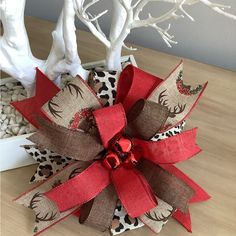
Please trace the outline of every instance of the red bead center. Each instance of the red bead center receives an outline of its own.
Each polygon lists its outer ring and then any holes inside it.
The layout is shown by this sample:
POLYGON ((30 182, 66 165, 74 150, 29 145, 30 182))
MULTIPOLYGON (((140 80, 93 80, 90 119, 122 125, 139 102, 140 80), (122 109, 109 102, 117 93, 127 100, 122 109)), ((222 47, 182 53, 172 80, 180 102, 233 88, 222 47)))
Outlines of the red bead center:
POLYGON ((114 169, 120 166, 121 165, 123 165, 127 167, 132 167, 132 166, 137 164, 138 160, 140 159, 139 155, 136 154, 135 156, 134 152, 134 148, 131 140, 125 137, 120 137, 122 138, 117 139, 108 152, 107 152, 103 161, 104 166, 109 169, 114 169))

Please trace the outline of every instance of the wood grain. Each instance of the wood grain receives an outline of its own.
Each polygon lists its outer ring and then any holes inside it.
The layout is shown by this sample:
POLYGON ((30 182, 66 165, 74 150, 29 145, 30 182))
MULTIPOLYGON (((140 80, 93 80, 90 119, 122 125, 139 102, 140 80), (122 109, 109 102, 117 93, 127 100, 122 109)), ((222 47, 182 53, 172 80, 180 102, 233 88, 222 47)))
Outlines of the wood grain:
MULTIPOLYGON (((190 60, 185 59, 184 79, 189 83, 203 83, 207 80, 209 84, 204 96, 197 107, 188 120, 187 126, 191 127, 195 126, 199 127, 197 142, 202 147, 203 151, 196 157, 179 165, 181 169, 195 180, 211 194, 212 198, 209 202, 191 205, 191 211, 193 230, 193 236, 232 236, 236 235, 236 129, 236 73, 190 60)), ((1 174, 1 214, 1 235, 6 236, 18 235, 19 236, 30 236, 34 217, 31 211, 21 206, 15 205, 11 200, 31 187, 28 183, 30 177, 37 166, 30 166, 5 172, 1 174)), ((144 48, 139 47, 138 51, 133 53, 136 59, 138 64, 141 68, 164 78, 176 65, 179 62, 180 58, 144 48)), ((26 24, 33 52, 37 57, 46 58, 48 54, 51 43, 51 32, 55 24, 33 18, 27 17, 26 24)), ((105 55, 105 49, 90 33, 78 31, 78 48, 83 62, 89 62, 103 59, 105 55)), ((109 233, 101 233, 90 228, 79 224, 75 218, 70 217, 48 230, 43 234, 49 236, 75 235, 88 236, 109 235, 109 233)), ((164 228, 160 235, 164 236, 189 235, 180 225, 173 220, 171 220, 164 228)), ((121 235, 128 236, 154 235, 148 228, 144 227, 121 235)), ((126 50, 125 54, 130 54, 126 50)))

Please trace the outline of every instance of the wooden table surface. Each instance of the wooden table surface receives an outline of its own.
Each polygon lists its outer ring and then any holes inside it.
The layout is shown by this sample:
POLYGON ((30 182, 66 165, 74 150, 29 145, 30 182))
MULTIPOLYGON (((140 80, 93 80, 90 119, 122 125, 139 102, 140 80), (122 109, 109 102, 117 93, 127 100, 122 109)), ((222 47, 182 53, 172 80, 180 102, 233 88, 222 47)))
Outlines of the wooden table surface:
MULTIPOLYGON (((236 117, 236 73, 190 60, 185 59, 184 79, 189 83, 202 83, 209 80, 208 87, 200 103, 187 121, 187 128, 196 126, 199 127, 197 142, 203 150, 201 153, 192 159, 178 165, 181 169, 201 185, 213 198, 207 202, 195 204, 190 206, 193 231, 192 236, 232 236, 236 235, 236 117)), ((32 211, 14 203, 11 200, 21 193, 32 187, 28 183, 30 177, 34 172, 36 165, 26 167, 4 172, 1 175, 1 236, 26 236, 31 235, 34 216, 32 211)), ((148 49, 139 47, 138 51, 133 53, 139 67, 159 76, 164 77, 175 67, 181 58, 169 55, 148 49)), ((55 24, 33 18, 27 17, 26 24, 33 52, 38 58, 46 58, 50 49, 51 41, 51 32, 55 24)), ((109 233, 101 233, 88 227, 79 224, 75 218, 70 217, 65 220, 52 227, 42 234, 49 236, 73 236, 77 235, 84 236, 88 236, 109 235, 109 233)), ((78 30, 78 49, 83 63, 104 59, 105 55, 105 48, 89 33, 78 30)), ((159 235, 164 236, 174 236, 178 235, 182 236, 189 235, 182 226, 171 219, 159 235)), ((146 226, 140 229, 134 230, 121 235, 128 236, 154 235, 146 226)), ((123 53, 129 55, 128 50, 123 53)))

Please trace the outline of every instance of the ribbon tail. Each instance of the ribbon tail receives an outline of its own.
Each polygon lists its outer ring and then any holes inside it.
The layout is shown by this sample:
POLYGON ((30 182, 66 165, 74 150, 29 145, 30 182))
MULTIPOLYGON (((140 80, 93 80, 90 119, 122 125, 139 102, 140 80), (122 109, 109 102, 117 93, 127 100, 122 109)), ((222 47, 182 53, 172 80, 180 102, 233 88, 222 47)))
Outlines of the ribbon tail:
POLYGON ((80 210, 79 221, 81 223, 95 228, 103 232, 109 229, 110 226, 112 221, 118 198, 114 188, 111 184, 108 187, 103 190, 99 195, 92 200, 86 203, 82 206, 80 210))
POLYGON ((207 83, 198 86, 194 88, 190 85, 184 84, 183 79, 183 61, 181 61, 177 67, 172 72, 160 85, 156 87, 148 98, 148 100, 152 101, 157 102, 165 106, 167 106, 170 112, 166 122, 164 126, 165 126, 162 132, 167 130, 177 125, 189 116, 199 101, 207 85, 207 83))
POLYGON ((157 196, 157 197, 161 199, 175 208, 176 208, 184 212, 188 210, 188 204, 189 200, 193 197, 194 192, 191 187, 188 186, 185 182, 171 174, 167 171, 159 166, 154 164, 148 160, 142 159, 138 166, 137 166, 139 170, 144 176, 150 185, 152 189, 157 196))
POLYGON ((149 229, 158 234, 162 229, 163 227, 176 210, 175 208, 167 203, 161 199, 157 197, 156 197, 158 204, 155 208, 141 216, 139 218, 149 229))
POLYGON ((200 152, 202 150, 196 145, 195 141, 196 143, 197 128, 196 128, 189 130, 182 133, 178 135, 173 136, 167 139, 162 140, 158 142, 152 141, 146 141, 138 139, 134 139, 134 142, 137 146, 142 148, 142 151, 144 158, 149 160, 156 164, 172 164, 180 162, 188 159, 200 152))
POLYGON ((39 116, 48 119, 46 115, 41 111, 41 107, 47 102, 55 96, 60 90, 52 81, 37 68, 36 69, 36 89, 35 96, 19 101, 15 101, 10 104, 15 107, 15 109, 19 111, 31 124, 38 128, 38 123, 36 119, 35 120, 36 116, 39 116))
POLYGON ((174 211, 173 218, 176 219, 182 226, 183 224, 183 227, 187 229, 187 231, 192 233, 192 229, 191 220, 189 209, 186 213, 184 213, 179 210, 178 209, 175 213, 174 211))
POLYGON ((128 169, 121 167, 111 172, 111 178, 116 190, 117 194, 128 214, 129 215, 134 218, 139 216, 147 212, 156 207, 157 203, 156 199, 148 183, 145 179, 137 170, 132 169, 128 169))
POLYGON ((52 226, 63 220, 63 219, 76 212, 78 212, 78 206, 62 213, 60 213, 55 203, 46 198, 43 193, 50 190, 54 186, 59 183, 63 183, 69 179, 73 176, 82 172, 87 167, 87 163, 78 161, 71 164, 56 173, 45 181, 36 186, 15 199, 14 202, 22 205, 34 211, 35 215, 35 220, 33 232, 37 235, 52 226))
POLYGON ((162 164, 161 167, 171 174, 172 174, 183 181, 190 187, 194 190, 194 194, 190 200, 189 203, 193 203, 205 201, 209 200, 211 197, 208 193, 195 182, 189 177, 176 167, 174 165, 162 164))
POLYGON ((77 217, 78 219, 80 216, 80 209, 76 211, 73 213, 73 216, 77 217))
POLYGON ((81 173, 73 178, 54 188, 44 193, 44 196, 53 201, 57 206, 60 212, 62 212, 72 208, 78 205, 81 205, 89 201, 98 195, 102 190, 108 186, 110 182, 109 171, 99 162, 95 162, 81 173))

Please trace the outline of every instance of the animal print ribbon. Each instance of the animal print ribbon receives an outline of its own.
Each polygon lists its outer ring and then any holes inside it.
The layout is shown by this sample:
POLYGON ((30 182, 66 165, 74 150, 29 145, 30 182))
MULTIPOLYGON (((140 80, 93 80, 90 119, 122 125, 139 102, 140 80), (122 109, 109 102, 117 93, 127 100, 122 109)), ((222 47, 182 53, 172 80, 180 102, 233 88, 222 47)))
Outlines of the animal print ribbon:
MULTIPOLYGON (((53 123, 39 119, 39 130, 29 138, 33 142, 40 147, 54 151, 59 154, 69 156, 79 162, 92 161, 92 164, 75 176, 67 180, 66 179, 59 185, 51 189, 47 188, 41 193, 43 201, 53 209, 54 215, 53 224, 80 207, 80 221, 95 227, 103 231, 109 227, 114 213, 118 196, 129 215, 133 217, 141 217, 145 213, 156 207, 158 203, 156 199, 160 198, 178 210, 174 216, 185 225, 184 211, 188 213, 188 202, 202 189, 190 182, 185 176, 178 173, 176 178, 174 175, 176 171, 170 168, 173 164, 187 159, 201 151, 195 143, 196 137, 196 128, 159 142, 148 141, 158 132, 165 130, 176 125, 185 119, 189 114, 199 99, 206 86, 199 86, 194 90, 181 85, 182 77, 182 62, 163 83, 160 79, 132 66, 127 66, 120 75, 115 106, 102 107, 95 95, 87 84, 77 77, 51 100, 43 106, 42 111, 53 123), (75 96, 68 96, 68 90, 71 94, 72 87, 75 91, 75 96), (84 114, 82 122, 78 122, 77 118, 84 114), (68 127, 76 127, 76 130, 68 129, 68 127)), ((26 194, 27 197, 20 198, 16 201, 26 205, 35 189, 26 194)), ((65 168, 58 175, 65 174, 69 170, 65 168)), ((206 194, 202 191, 201 196, 207 198, 206 194)), ((47 185, 48 180, 42 185, 47 185)), ((42 209, 45 204, 41 204, 42 209)))

